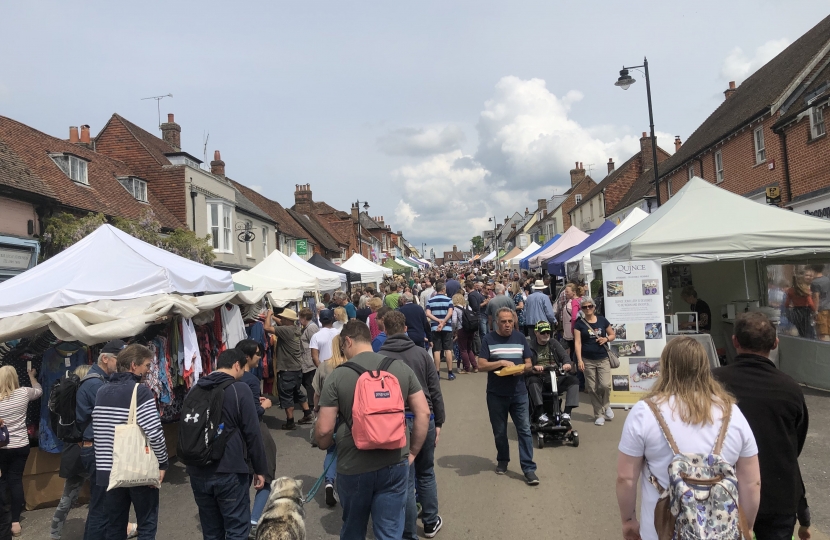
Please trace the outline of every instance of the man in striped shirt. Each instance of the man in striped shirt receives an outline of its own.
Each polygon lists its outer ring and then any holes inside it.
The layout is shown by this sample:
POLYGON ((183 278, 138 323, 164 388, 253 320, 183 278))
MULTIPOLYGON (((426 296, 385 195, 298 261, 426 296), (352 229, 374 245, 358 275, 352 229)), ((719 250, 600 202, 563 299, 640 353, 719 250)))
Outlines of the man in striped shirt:
MULTIPOLYGON (((112 458, 116 425, 126 425, 134 387, 138 384, 137 397, 136 421, 145 434, 159 463, 160 481, 164 478, 168 463, 165 438, 152 391, 141 382, 149 370, 153 355, 149 348, 133 343, 117 355, 117 373, 112 374, 109 383, 101 387, 97 394, 92 421, 98 485, 108 485, 113 462, 112 458)), ((104 508, 108 521, 106 538, 122 538, 128 525, 131 503, 134 508, 138 524, 139 537, 143 540, 155 539, 158 519, 159 489, 148 486, 117 488, 108 491, 104 503, 104 508)))
POLYGON ((505 475, 510 458, 507 431, 507 419, 509 414, 513 421, 518 435, 520 464, 528 485, 539 485, 539 479, 535 473, 536 465, 533 460, 533 444, 530 426, 528 395, 523 374, 530 372, 532 368, 530 345, 524 335, 514 329, 515 312, 507 306, 496 311, 496 331, 490 332, 482 338, 478 361, 479 369, 488 373, 487 390, 487 404, 497 452, 497 461, 496 474, 505 475), (501 377, 495 371, 523 364, 524 370, 514 375, 501 377))
POLYGON ((425 312, 431 326, 431 339, 435 364, 440 378, 440 371, 441 355, 443 354, 447 364, 448 380, 453 380, 457 377, 453 372, 453 363, 452 359, 453 351, 452 341, 453 331, 451 322, 453 309, 451 299, 445 295, 445 285, 443 281, 437 281, 435 285, 435 295, 428 300, 425 312))

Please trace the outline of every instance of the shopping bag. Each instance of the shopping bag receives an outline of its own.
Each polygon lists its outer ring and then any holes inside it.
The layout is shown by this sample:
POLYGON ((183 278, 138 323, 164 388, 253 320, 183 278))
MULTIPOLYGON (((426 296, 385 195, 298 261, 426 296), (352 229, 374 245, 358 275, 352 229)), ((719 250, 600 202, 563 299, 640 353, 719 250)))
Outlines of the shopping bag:
POLYGON ((160 487, 159 474, 159 463, 143 431, 136 421, 137 395, 138 384, 136 384, 133 391, 127 423, 115 427, 113 454, 113 463, 107 492, 115 488, 146 486, 160 487))
POLYGON ((611 369, 615 369, 620 367, 620 362, 618 354, 607 343, 605 344, 607 351, 611 369))

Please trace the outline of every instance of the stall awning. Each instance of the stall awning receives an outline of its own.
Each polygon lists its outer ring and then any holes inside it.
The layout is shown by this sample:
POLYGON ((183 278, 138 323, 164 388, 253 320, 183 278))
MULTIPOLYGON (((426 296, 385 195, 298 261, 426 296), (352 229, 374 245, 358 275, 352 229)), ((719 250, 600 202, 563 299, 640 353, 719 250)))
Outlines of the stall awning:
POLYGON ((358 253, 354 253, 341 267, 352 272, 359 273, 361 276, 360 282, 365 283, 379 283, 383 281, 384 276, 391 276, 393 271, 370 261, 358 253))
POLYGON ((575 263, 579 265, 578 272, 583 275, 587 275, 593 272, 590 256, 592 251, 600 248, 638 223, 647 217, 649 214, 639 208, 635 208, 611 231, 597 242, 572 256, 565 264, 568 265, 575 263))
POLYGON ((515 267, 519 265, 522 259, 532 254, 541 247, 535 242, 531 242, 531 244, 514 257, 508 260, 508 264, 515 267))
POLYGON ((290 256, 291 260, 293 261, 302 268, 313 275, 338 279, 341 284, 346 282, 347 279, 345 274, 331 271, 316 266, 301 258, 295 251, 290 256))
POLYGON ((547 269, 549 274, 559 276, 566 276, 566 263, 572 256, 593 245, 607 235, 615 228, 616 224, 607 220, 584 240, 575 246, 563 252, 555 257, 547 263, 547 269))
POLYGON ((233 275, 233 281, 250 287, 268 289, 273 291, 285 289, 299 289, 307 292, 322 291, 330 291, 340 288, 340 276, 329 272, 324 274, 317 268, 313 266, 309 267, 302 266, 297 262, 279 251, 274 251, 252 269, 238 272, 233 275))
POLYGON ((772 258, 802 260, 830 255, 830 221, 758 203, 715 186, 696 176, 658 209, 626 232, 590 254, 594 268, 606 261, 619 261, 653 259, 665 264, 772 258))
POLYGON ((527 260, 530 268, 536 268, 542 266, 545 262, 566 250, 578 244, 588 237, 588 235, 575 226, 572 226, 547 248, 539 251, 531 256, 527 260))
POLYGON ((322 269, 344 274, 348 282, 359 282, 361 278, 359 274, 345 269, 318 254, 314 254, 308 261, 309 263, 322 269))
POLYGON ((392 270, 393 273, 398 274, 409 273, 413 270, 411 266, 399 263, 395 260, 391 259, 387 259, 382 266, 385 268, 392 270))
POLYGON ((530 258, 546 250, 557 241, 562 236, 559 234, 557 234, 554 236, 538 249, 534 252, 520 260, 520 268, 526 270, 530 268, 529 261, 530 258))
POLYGON ((0 318, 108 299, 130 299, 166 293, 230 292, 234 290, 231 274, 184 258, 144 242, 110 225, 102 225, 98 229, 67 249, 42 263, 0 284, 0 318))

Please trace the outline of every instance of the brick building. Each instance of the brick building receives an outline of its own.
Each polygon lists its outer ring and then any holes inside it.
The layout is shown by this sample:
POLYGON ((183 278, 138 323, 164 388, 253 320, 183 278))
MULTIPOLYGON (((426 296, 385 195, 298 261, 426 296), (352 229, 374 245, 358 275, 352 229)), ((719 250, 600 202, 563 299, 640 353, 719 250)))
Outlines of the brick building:
POLYGON ((572 224, 570 212, 577 205, 582 202, 584 196, 596 187, 597 183, 588 175, 580 162, 575 162, 575 168, 570 170, 571 186, 562 196, 553 197, 559 204, 547 213, 545 217, 535 223, 528 231, 529 235, 537 242, 544 243, 557 234, 563 234, 572 224))
POLYGON ((726 99, 689 137, 673 156, 660 165, 660 200, 664 201, 682 187, 694 175, 736 193, 765 204, 767 188, 777 188, 781 197, 780 205, 806 212, 830 213, 830 146, 825 135, 823 113, 827 106, 830 53, 830 17, 827 17, 754 73, 738 87, 732 82, 724 93, 726 99))

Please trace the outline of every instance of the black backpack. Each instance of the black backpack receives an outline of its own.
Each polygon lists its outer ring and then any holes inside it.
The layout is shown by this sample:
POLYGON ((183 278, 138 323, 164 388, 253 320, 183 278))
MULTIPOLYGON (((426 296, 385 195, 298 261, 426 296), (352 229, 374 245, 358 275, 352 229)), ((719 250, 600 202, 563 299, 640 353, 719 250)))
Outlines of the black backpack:
POLYGON ((225 389, 236 381, 231 379, 209 390, 196 384, 184 398, 178 432, 177 456, 185 465, 202 466, 207 466, 218 462, 224 453, 225 446, 233 431, 224 427, 223 420, 223 408, 225 389))
POLYGON ((103 377, 95 373, 89 373, 82 379, 68 370, 65 375, 53 385, 49 396, 48 407, 50 414, 50 427, 57 438, 66 443, 77 443, 83 441, 83 430, 77 426, 76 418, 77 393, 84 381, 96 378, 103 381, 103 377))
POLYGON ((461 325, 464 330, 468 332, 476 332, 479 328, 480 322, 479 316, 468 306, 462 310, 462 316, 461 325))

